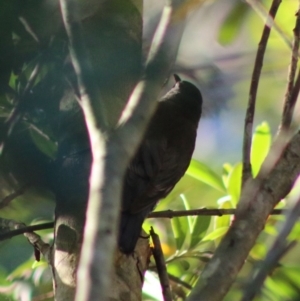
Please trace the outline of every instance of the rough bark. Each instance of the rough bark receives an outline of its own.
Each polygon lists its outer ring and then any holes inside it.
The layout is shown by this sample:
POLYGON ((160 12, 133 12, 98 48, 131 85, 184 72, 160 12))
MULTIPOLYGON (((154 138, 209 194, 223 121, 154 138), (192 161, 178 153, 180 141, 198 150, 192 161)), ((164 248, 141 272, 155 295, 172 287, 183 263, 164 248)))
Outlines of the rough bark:
MULTIPOLYGON (((109 118, 108 122, 110 127, 114 125, 118 119, 122 108, 129 97, 140 74, 142 50, 142 1, 138 0, 131 1, 118 0, 108 1, 91 0, 79 2, 79 12, 83 28, 85 41, 87 46, 95 77, 105 105, 106 114, 109 118)), ((70 199, 58 204, 56 211, 55 240, 52 250, 52 267, 56 300, 74 300, 76 284, 76 273, 82 241, 82 236, 85 219, 86 200, 84 196, 75 196, 70 194, 70 199)), ((38 52, 40 46, 47 47, 51 38, 55 37, 66 41, 59 3, 57 0, 43 0, 35 4, 31 2, 25 3, 20 12, 24 25, 24 39, 32 51, 38 52)), ((142 240, 133 256, 125 256, 116 253, 116 270, 113 277, 114 289, 111 290, 112 300, 140 300, 141 294, 142 276, 148 263, 149 252, 147 240, 142 240), (128 273, 128 267, 134 267, 128 273)), ((64 155, 67 156, 76 149, 81 149, 88 146, 88 140, 84 121, 81 110, 76 99, 76 93, 71 86, 77 81, 70 63, 67 79, 71 85, 66 85, 63 97, 60 101, 60 107, 63 111, 59 134, 59 142, 69 145, 68 149, 64 155)), ((32 56, 32 53, 26 53, 22 56, 32 56)), ((65 64, 68 64, 68 57, 65 64)), ((61 78, 62 83, 65 78, 61 78)))
MULTIPOLYGON (((131 1, 113 0, 115 1, 105 1, 100 5, 94 6, 92 2, 90 9, 83 9, 84 15, 81 20, 86 45, 89 52, 89 57, 104 105, 109 126, 113 126, 116 122, 121 110, 128 98, 134 86, 139 75, 141 64, 142 18, 140 11, 131 1)), ((53 255, 56 286, 56 300, 74 300, 76 285, 76 274, 83 237, 83 227, 85 220, 85 205, 79 205, 76 212, 71 209, 69 210, 63 205, 64 209, 57 208, 56 225, 55 230, 56 236, 53 255)), ((138 256, 134 257, 121 257, 116 255, 115 273, 113 277, 113 283, 116 284, 110 292, 113 300, 139 300, 141 296, 141 277, 147 264, 147 256, 143 256, 137 252, 138 256), (124 286, 122 269, 127 265, 138 267, 138 263, 143 260, 142 269, 135 268, 131 274, 130 285, 124 286), (127 296, 129 291, 133 289, 132 285, 138 282, 140 286, 139 290, 135 287, 138 297, 131 293, 132 299, 122 297, 123 295, 127 296)), ((70 136, 64 136, 72 144, 77 144, 78 137, 85 136, 85 128, 80 109, 75 103, 69 113, 66 126, 70 131, 70 136), (82 122, 82 127, 77 129, 77 133, 74 133, 73 120, 77 122, 80 118, 82 122)), ((87 146, 87 138, 81 140, 79 149, 87 146)), ((77 204, 88 201, 86 194, 83 200, 76 200, 77 204)), ((88 178, 89 173, 83 175, 88 178)))

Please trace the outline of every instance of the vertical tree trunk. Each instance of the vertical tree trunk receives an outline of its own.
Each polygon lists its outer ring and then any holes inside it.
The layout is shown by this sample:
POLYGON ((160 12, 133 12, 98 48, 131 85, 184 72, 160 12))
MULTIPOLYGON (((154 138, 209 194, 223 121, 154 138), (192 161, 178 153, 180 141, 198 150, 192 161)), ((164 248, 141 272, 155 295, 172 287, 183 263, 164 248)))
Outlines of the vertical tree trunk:
MULTIPOLYGON (((142 1, 134 1, 115 0, 103 2, 95 7, 91 1, 92 9, 85 3, 85 8, 81 8, 84 36, 94 73, 105 107, 109 125, 114 126, 120 115, 121 110, 128 98, 139 76, 141 67, 142 33, 142 1)), ((53 248, 53 264, 55 295, 55 300, 74 300, 76 283, 76 272, 81 248, 87 198, 89 171, 91 160, 90 151, 85 151, 89 146, 85 125, 81 110, 77 104, 75 95, 71 95, 74 91, 70 91, 62 102, 67 109, 67 113, 62 123, 62 134, 58 153, 62 158, 61 174, 57 177, 61 178, 56 211, 55 242, 53 248), (79 158, 72 162, 74 154, 79 154, 79 158)), ((147 265, 149 254, 148 240, 142 240, 134 255, 126 256, 117 251, 115 257, 115 273, 113 277, 113 287, 111 291, 110 300, 141 300, 141 289, 143 281, 143 275, 147 265)), ((70 79, 76 81, 71 74, 70 79)))
MULTIPOLYGON (((55 300, 74 301, 76 282, 76 272, 81 248, 88 189, 88 183, 91 159, 87 134, 84 119, 76 98, 76 77, 68 58, 64 58, 65 65, 63 74, 57 73, 63 86, 63 97, 54 101, 60 104, 60 127, 58 133, 58 172, 54 186, 57 193, 57 204, 55 216, 55 236, 52 251, 52 265, 55 300)), ((104 104, 109 125, 113 128, 120 115, 121 111, 140 75, 142 55, 142 0, 90 0, 79 3, 80 15, 84 33, 84 37, 88 50, 94 73, 104 104)), ((133 256, 126 256, 117 251, 115 264, 116 270, 113 280, 113 288, 111 292, 111 300, 140 300, 144 272, 146 268, 150 252, 147 240, 141 239, 133 256)), ((66 39, 58 0, 43 0, 35 4, 24 4, 21 14, 31 32, 28 36, 28 40, 35 50, 39 51, 34 37, 39 41, 40 45, 48 46, 53 38, 61 39, 65 44, 66 39)), ((65 56, 65 52, 54 55, 65 56)))

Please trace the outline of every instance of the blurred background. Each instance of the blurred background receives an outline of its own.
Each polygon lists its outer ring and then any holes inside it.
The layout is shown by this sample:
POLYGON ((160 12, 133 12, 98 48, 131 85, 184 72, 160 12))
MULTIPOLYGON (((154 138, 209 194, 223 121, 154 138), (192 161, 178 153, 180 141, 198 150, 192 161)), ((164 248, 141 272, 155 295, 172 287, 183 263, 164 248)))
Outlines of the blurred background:
MULTIPOLYGON (((170 209, 176 210, 203 208, 235 208, 239 195, 244 120, 249 94, 250 83, 257 49, 264 25, 265 15, 272 1, 209 0, 191 0, 186 2, 190 10, 176 62, 172 72, 198 86, 202 93, 204 101, 203 115, 199 125, 197 143, 191 168, 167 198, 158 204, 156 211, 170 209)), ((183 300, 197 280, 203 266, 209 259, 230 224, 232 216, 221 217, 182 217, 174 219, 148 219, 143 226, 147 232, 152 225, 161 237, 171 279, 172 288, 175 293, 175 300, 183 300)), ((258 169, 267 151, 280 122, 287 80, 295 22, 295 15, 299 3, 295 0, 287 0, 282 2, 275 20, 276 28, 272 30, 268 44, 258 90, 255 122, 259 143, 255 144, 256 150, 262 157, 257 160, 258 169), (259 133, 264 133, 264 138, 260 139, 259 133)), ((45 261, 35 262, 32 248, 22 235, 9 240, 0 242, 0 300, 53 300, 51 274, 45 261)), ((280 262, 266 282, 262 293, 256 300, 300 300, 300 269, 299 248, 297 244, 280 262)), ((54 204, 54 197, 51 191, 32 188, 0 210, 0 217, 21 221, 27 224, 44 222, 53 220, 54 204)), ((225 300, 237 300, 241 297, 243 285, 248 281, 254 269, 264 257, 278 230, 278 224, 284 220, 284 216, 270 217, 268 224, 258 240, 236 283, 225 300)), ((143 49, 145 56, 150 47, 152 38, 161 15, 164 1, 144 0, 144 10, 143 49)), ((146 276, 144 288, 144 300, 162 300, 158 279, 153 264, 146 276)), ((51 242, 52 237, 51 230, 39 231, 46 242, 51 242)), ((293 239, 299 238, 300 224, 296 224, 292 234, 293 239)), ((299 125, 299 104, 295 109, 294 124, 299 125)), ((163 91, 162 95, 175 83, 171 76, 163 91)), ((288 197, 278 205, 282 207, 289 203, 288 197)), ((11 191, 2 191, 3 197, 11 191)), ((290 197, 298 190, 296 186, 290 197)))

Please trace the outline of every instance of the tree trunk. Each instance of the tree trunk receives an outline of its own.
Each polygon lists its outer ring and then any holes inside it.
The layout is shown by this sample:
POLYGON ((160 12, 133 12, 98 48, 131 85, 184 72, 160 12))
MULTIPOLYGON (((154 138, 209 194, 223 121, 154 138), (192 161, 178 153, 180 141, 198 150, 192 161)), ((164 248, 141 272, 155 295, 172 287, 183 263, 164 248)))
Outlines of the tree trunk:
MULTIPOLYGON (((60 80, 64 83, 66 76, 68 84, 63 87, 63 97, 54 101, 59 103, 60 117, 58 133, 58 173, 54 186, 58 198, 55 217, 54 244, 52 250, 52 265, 55 300, 74 301, 76 282, 76 273, 81 248, 88 189, 88 183, 91 159, 89 148, 89 143, 83 116, 76 99, 76 77, 71 63, 66 53, 59 53, 60 57, 65 55, 65 68, 60 80), (75 153, 85 152, 78 162, 72 162, 75 153)), ((140 74, 142 59, 142 0, 114 0, 110 1, 100 0, 89 0, 79 3, 81 21, 83 28, 85 42, 88 50, 94 73, 105 108, 109 124, 112 128, 118 119, 123 107, 135 85, 140 74)), ((134 254, 128 256, 117 251, 115 257, 115 273, 113 277, 110 300, 141 300, 141 289, 143 282, 143 276, 148 264, 150 253, 147 239, 140 239, 134 254)), ((38 48, 32 36, 38 39, 40 44, 49 45, 53 36, 65 42, 66 39, 58 0, 43 0, 35 4, 25 4, 20 14, 30 29, 28 41, 34 48, 38 48)))

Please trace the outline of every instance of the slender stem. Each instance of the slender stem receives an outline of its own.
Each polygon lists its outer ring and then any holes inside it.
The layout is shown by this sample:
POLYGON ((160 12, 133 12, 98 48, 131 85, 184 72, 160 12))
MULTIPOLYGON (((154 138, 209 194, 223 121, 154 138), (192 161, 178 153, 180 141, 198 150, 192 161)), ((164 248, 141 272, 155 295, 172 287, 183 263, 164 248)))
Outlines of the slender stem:
POLYGON ((89 132, 91 143, 93 138, 93 132, 100 129, 104 132, 106 130, 107 124, 102 100, 100 97, 100 93, 94 77, 93 72, 84 40, 80 19, 78 13, 78 9, 76 1, 70 0, 60 0, 61 10, 65 28, 69 39, 69 48, 74 69, 77 77, 80 94, 80 103, 84 112, 85 118, 89 132))
POLYGON ((288 80, 287 90, 285 96, 284 106, 281 123, 279 129, 284 131, 289 129, 291 123, 295 105, 299 91, 298 84, 299 86, 299 72, 295 86, 294 84, 297 66, 298 60, 299 51, 300 37, 300 15, 299 10, 296 14, 296 22, 294 30, 293 29, 294 35, 294 42, 293 42, 291 58, 288 80), (297 92, 298 89, 298 94, 297 92))
POLYGON ((24 185, 22 186, 12 193, 3 198, 0 202, 0 209, 3 209, 5 207, 12 201, 16 198, 24 193, 28 187, 28 185, 24 185))
POLYGON ((166 265, 164 257, 161 246, 159 237, 155 232, 153 228, 151 227, 150 233, 153 243, 154 247, 152 249, 152 253, 154 257, 154 259, 156 263, 157 270, 159 277, 163 295, 164 301, 172 301, 172 295, 171 293, 169 279, 166 267, 166 265))
POLYGON ((2 137, 0 137, 0 156, 3 152, 5 147, 5 143, 7 139, 12 132, 15 126, 18 122, 24 113, 24 109, 28 95, 28 94, 33 86, 38 75, 41 67, 40 61, 38 61, 34 68, 24 89, 20 96, 17 99, 15 107, 13 109, 4 124, 4 133, 2 137))
POLYGON ((50 223, 46 223, 35 225, 29 226, 25 226, 21 228, 13 230, 6 232, 0 234, 0 241, 19 235, 23 234, 27 232, 31 232, 41 230, 54 228, 54 222, 48 222, 50 223))
MULTIPOLYGON (((269 20, 272 28, 286 45, 289 49, 292 49, 292 42, 288 34, 282 29, 280 25, 277 24, 275 20, 269 20)), ((264 22, 267 17, 268 17, 268 12, 263 3, 259 0, 246 0, 246 1, 253 9, 264 22)))
MULTIPOLYGON (((180 210, 176 211, 170 210, 153 212, 149 214, 148 218, 168 218, 170 219, 174 217, 191 216, 216 216, 231 215, 235 215, 236 211, 236 209, 195 209, 191 210, 180 210)), ((273 210, 270 215, 279 215, 284 214, 285 210, 283 209, 273 209, 273 210)))
POLYGON ((295 241, 289 242, 287 238, 289 234, 292 230, 296 222, 298 221, 300 213, 300 199, 298 194, 298 199, 292 207, 288 212, 277 237, 264 260, 260 265, 258 270, 253 271, 254 278, 249 282, 244 291, 244 295, 242 301, 252 300, 255 296, 260 290, 265 280, 270 273, 275 267, 282 256, 293 246, 295 246, 295 241))
MULTIPOLYGON (((243 152, 243 162, 242 183, 242 187, 247 180, 252 178, 252 169, 250 159, 252 139, 253 125, 254 116, 255 112, 256 99, 259 81, 265 52, 268 40, 270 34, 271 28, 269 20, 267 20, 262 33, 261 39, 259 43, 254 66, 251 82, 249 94, 248 105, 245 118, 244 129, 243 152)), ((270 8, 269 13, 268 19, 274 19, 280 4, 282 0, 273 0, 270 8)))
MULTIPOLYGON (((71 0, 60 0, 61 11, 70 46, 70 51, 72 62, 77 78, 80 95, 80 104, 83 111, 90 141, 93 160, 91 168, 90 181, 89 196, 84 238, 77 275, 77 283, 76 300, 95 300, 97 296, 101 300, 106 300, 109 288, 112 269, 113 251, 115 246, 116 234, 116 227, 119 209, 118 198, 112 203, 114 210, 109 209, 104 218, 100 218, 103 216, 102 207, 105 207, 105 202, 110 202, 111 198, 104 198, 103 188, 106 184, 105 172, 108 161, 105 159, 108 147, 106 134, 107 124, 102 100, 96 83, 86 47, 78 11, 78 5, 77 1, 71 0), (102 247, 99 251, 95 245, 100 236, 103 241, 102 247), (96 261, 101 268, 100 270, 93 262, 96 261), (110 224, 107 223, 107 217, 111 218, 110 224), (105 255, 107 260, 102 260, 105 255), (109 229, 102 230, 108 227, 109 229)), ((108 189, 112 187, 108 185, 108 189)))
MULTIPOLYGON (((170 219, 174 217, 189 216, 216 216, 231 215, 235 215, 237 209, 196 209, 192 210, 180 210, 178 211, 174 210, 159 211, 153 212, 149 214, 148 218, 166 218, 170 219)), ((50 229, 54 227, 54 222, 50 222, 48 223, 44 223, 36 225, 26 226, 23 228, 18 229, 5 232, 0 234, 0 241, 11 238, 18 235, 23 234, 26 232, 31 232, 46 229, 50 229)), ((286 209, 273 209, 270 215, 281 215, 286 213, 286 209)))

